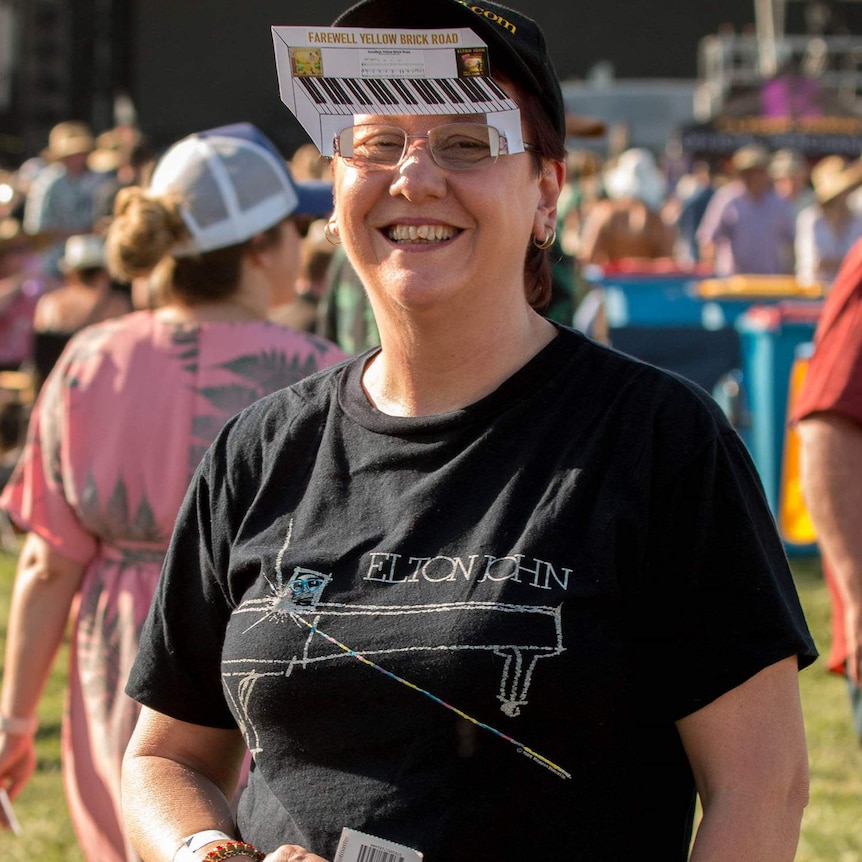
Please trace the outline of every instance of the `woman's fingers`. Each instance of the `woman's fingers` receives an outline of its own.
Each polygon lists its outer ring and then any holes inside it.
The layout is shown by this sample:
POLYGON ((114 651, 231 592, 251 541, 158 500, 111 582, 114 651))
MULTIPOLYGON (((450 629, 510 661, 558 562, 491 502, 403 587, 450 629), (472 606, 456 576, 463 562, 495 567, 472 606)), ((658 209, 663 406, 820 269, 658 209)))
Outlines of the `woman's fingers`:
POLYGON ((328 862, 325 859, 297 845, 283 845, 274 852, 266 856, 264 862, 328 862))

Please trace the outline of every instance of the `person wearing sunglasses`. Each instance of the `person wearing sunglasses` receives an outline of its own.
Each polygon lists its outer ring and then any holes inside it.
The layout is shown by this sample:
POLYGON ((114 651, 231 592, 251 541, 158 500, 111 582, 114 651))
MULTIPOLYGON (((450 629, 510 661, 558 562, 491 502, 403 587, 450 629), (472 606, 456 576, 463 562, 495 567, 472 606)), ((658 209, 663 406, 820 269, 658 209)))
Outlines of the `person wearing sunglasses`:
POLYGON ((522 13, 488 2, 364 0, 338 17, 336 26, 392 31, 471 28, 487 45, 493 80, 520 108, 520 132, 489 114, 353 111, 332 134, 335 203, 326 232, 343 247, 365 286, 379 326, 381 346, 261 401, 230 421, 202 462, 181 512, 127 692, 145 705, 124 766, 124 810, 131 837, 147 862, 238 859, 296 862, 345 859, 446 861, 689 859, 697 791, 704 807, 691 860, 792 860, 807 789, 807 766, 796 671, 816 657, 773 521, 745 448, 717 406, 696 385, 601 346, 539 315, 549 288, 549 259, 564 171, 566 117, 560 89, 539 25, 522 13), (254 761, 235 814, 229 805, 244 752, 254 761))

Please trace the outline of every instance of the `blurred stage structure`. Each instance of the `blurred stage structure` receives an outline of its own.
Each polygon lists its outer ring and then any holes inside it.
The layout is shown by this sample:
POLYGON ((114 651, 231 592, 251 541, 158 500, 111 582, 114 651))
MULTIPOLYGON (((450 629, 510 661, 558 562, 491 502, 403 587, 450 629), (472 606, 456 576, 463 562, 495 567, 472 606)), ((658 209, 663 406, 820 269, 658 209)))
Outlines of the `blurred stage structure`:
POLYGON ((719 32, 702 39, 699 52, 699 80, 694 103, 696 122, 682 130, 682 146, 687 152, 710 156, 727 155, 752 140, 762 142, 772 149, 790 148, 813 158, 835 153, 856 157, 862 152, 862 30, 848 26, 850 9, 857 18, 862 9, 859 0, 835 0, 831 3, 794 0, 754 0, 755 28, 747 33, 719 32), (802 22, 797 14, 796 31, 789 31, 788 18, 791 11, 802 11, 802 22))

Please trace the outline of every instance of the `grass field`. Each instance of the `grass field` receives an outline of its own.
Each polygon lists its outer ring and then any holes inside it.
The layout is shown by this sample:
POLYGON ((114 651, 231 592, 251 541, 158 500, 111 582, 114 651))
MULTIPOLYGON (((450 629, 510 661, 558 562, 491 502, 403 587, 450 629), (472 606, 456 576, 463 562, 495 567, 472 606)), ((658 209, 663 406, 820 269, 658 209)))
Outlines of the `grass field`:
MULTIPOLYGON (((811 803, 806 813, 796 862, 862 862, 862 830, 859 826, 859 814, 862 803, 862 751, 856 742, 850 723, 846 693, 841 679, 826 673, 822 660, 800 675, 811 759, 811 803)), ((41 725, 37 739, 39 762, 36 774, 16 804, 16 811, 25 833, 17 839, 6 833, 0 834, 0 861, 5 862, 83 862, 66 813, 61 782, 59 755, 60 718, 62 709, 65 659, 63 654, 58 662, 40 708, 41 725)), ((828 650, 829 609, 827 592, 816 559, 793 560, 794 573, 810 625, 822 654, 828 650)), ((0 551, 0 648, 5 640, 5 623, 14 570, 14 558, 0 551)))

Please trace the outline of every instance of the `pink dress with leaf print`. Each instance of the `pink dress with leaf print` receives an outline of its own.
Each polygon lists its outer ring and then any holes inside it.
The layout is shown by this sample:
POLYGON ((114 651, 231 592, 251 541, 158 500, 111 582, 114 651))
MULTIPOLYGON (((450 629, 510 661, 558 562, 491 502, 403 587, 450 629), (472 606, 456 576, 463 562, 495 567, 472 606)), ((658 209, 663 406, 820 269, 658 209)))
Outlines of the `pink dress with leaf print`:
POLYGON ((182 324, 162 322, 154 312, 142 311, 90 327, 73 338, 44 387, 32 416, 26 449, 0 501, 17 525, 45 539, 58 553, 87 566, 73 613, 68 705, 63 728, 63 773, 73 822, 87 862, 125 862, 138 859, 122 832, 120 813, 120 771, 122 758, 140 707, 123 692, 180 503, 196 465, 227 419, 253 401, 344 358, 340 350, 328 341, 266 322, 182 324))

